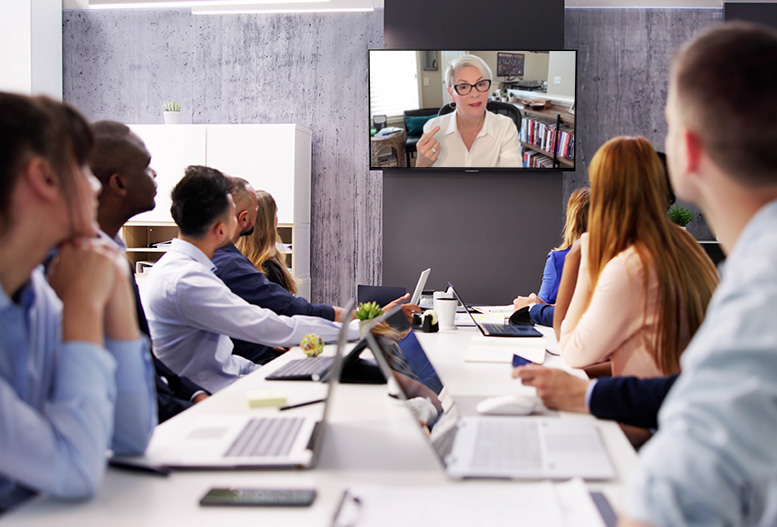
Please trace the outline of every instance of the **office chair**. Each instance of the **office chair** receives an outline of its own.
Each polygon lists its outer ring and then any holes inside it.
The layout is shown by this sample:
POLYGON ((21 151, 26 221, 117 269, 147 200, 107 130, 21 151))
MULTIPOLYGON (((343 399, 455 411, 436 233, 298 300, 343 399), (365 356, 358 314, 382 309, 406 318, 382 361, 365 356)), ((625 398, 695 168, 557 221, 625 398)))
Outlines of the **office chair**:
MULTIPOLYGON (((504 115, 512 119, 520 133, 522 116, 520 111, 514 104, 496 101, 487 101, 487 110, 493 113, 504 115)), ((442 106, 439 111, 439 115, 444 115, 453 112, 457 106, 453 101, 442 106)))
POLYGON ((404 122, 407 133, 405 144, 405 153, 407 160, 407 166, 411 167, 411 154, 416 152, 416 145, 423 134, 423 126, 427 120, 432 118, 438 115, 438 108, 423 108, 425 109, 409 110, 404 111, 404 122))

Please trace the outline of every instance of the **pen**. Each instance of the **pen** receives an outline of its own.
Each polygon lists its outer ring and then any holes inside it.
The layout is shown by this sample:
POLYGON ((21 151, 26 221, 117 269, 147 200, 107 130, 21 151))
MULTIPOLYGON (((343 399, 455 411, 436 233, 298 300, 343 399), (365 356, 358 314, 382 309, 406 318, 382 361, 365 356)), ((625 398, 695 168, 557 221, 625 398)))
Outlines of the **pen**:
POLYGON ((170 472, 170 468, 166 466, 161 465, 134 463, 127 461, 112 459, 107 463, 112 467, 124 470, 147 473, 153 474, 166 477, 170 472))
POLYGON ((283 406, 278 409, 281 411, 309 405, 323 402, 326 400, 324 399, 316 399, 318 400, 313 400, 295 404, 283 406))

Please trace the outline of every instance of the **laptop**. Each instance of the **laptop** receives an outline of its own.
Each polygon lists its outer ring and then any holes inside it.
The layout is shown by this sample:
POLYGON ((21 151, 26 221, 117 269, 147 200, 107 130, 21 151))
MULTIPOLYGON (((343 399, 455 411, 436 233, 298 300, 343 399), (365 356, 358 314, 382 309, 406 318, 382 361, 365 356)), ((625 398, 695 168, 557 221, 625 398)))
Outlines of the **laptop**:
MULTIPOLYGON (((317 461, 333 391, 338 383, 339 374, 329 374, 321 384, 323 399, 323 408, 320 414, 320 419, 310 414, 310 409, 280 413, 228 415, 223 412, 205 414, 185 425, 158 427, 145 455, 146 459, 174 468, 197 469, 262 468, 282 469, 287 468, 312 468, 317 461)), ((336 351, 331 368, 332 373, 339 372, 342 357, 348 338, 348 324, 344 324, 338 335, 336 351)), ((353 316, 353 300, 345 306, 346 320, 353 316)))
POLYGON ((431 268, 428 268, 421 272, 420 276, 410 300, 409 303, 414 305, 418 305, 421 299, 422 293, 427 281, 431 271, 431 268))
POLYGON ((400 399, 404 400, 424 436, 430 443, 448 475, 455 479, 474 478, 530 479, 540 478, 561 479, 576 477, 591 479, 610 479, 615 477, 615 471, 593 420, 551 417, 523 416, 462 416, 457 406, 435 372, 419 341, 412 332, 395 345, 379 343, 372 334, 366 335, 369 345, 386 376, 393 380, 400 399))
MULTIPOLYGON (((313 358, 296 359, 288 362, 264 378, 268 380, 321 381, 330 370, 335 358, 331 356, 318 356, 313 358)), ((359 361, 359 356, 367 347, 366 339, 361 339, 342 359, 341 371, 346 372, 359 361)), ((377 318, 371 320, 371 327, 393 316, 401 310, 401 306, 396 306, 392 309, 377 318)), ((363 381, 370 382, 370 378, 363 381)), ((356 379, 351 382, 358 382, 356 379)))
POLYGON ((459 302, 472 319, 473 323, 475 324, 484 336, 491 337, 543 337, 542 333, 530 326, 526 325, 515 325, 491 323, 479 323, 475 318, 471 310, 463 300, 450 282, 448 284, 450 289, 454 294, 459 302))

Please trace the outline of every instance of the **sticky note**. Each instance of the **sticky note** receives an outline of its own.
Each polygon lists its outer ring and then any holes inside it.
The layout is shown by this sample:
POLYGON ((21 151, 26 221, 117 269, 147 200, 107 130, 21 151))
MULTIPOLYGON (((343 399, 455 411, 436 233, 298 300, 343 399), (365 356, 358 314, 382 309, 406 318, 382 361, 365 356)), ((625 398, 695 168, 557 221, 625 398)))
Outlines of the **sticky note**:
POLYGON ((269 407, 286 405, 287 399, 284 392, 267 390, 260 391, 251 391, 245 392, 249 407, 253 408, 260 407, 269 407))

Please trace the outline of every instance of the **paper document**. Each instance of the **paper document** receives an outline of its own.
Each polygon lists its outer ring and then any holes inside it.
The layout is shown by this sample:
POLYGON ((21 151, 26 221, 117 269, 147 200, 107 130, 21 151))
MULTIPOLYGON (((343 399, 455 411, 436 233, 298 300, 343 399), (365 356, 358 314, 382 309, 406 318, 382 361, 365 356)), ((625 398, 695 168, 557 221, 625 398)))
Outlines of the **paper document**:
POLYGON ((465 362, 483 362, 512 363, 513 353, 537 364, 542 364, 545 359, 545 352, 546 348, 545 337, 540 338, 536 337, 498 338, 478 336, 471 339, 464 356, 465 362))
POLYGON ((604 527, 604 523, 584 483, 579 478, 563 483, 541 482, 523 485, 497 486, 480 486, 468 485, 421 487, 358 486, 347 491, 332 523, 333 527, 363 527, 393 525, 400 525, 404 527, 448 527, 464 525, 486 525, 493 527, 523 525, 604 527))
MULTIPOLYGON (((504 324, 506 319, 509 318, 509 314, 502 312, 478 313, 472 313, 472 314, 478 323, 489 323, 504 324)), ((457 326, 465 326, 474 327, 475 325, 470 316, 465 312, 459 313, 457 312, 455 317, 454 324, 457 326)))
POLYGON ((485 313, 494 313, 511 314, 515 311, 515 307, 511 304, 509 305, 483 306, 479 305, 475 306, 480 312, 485 313))

